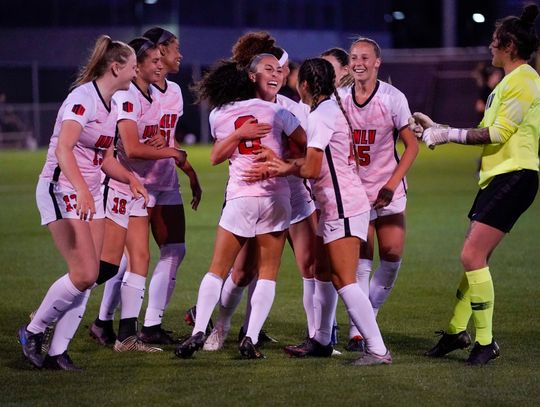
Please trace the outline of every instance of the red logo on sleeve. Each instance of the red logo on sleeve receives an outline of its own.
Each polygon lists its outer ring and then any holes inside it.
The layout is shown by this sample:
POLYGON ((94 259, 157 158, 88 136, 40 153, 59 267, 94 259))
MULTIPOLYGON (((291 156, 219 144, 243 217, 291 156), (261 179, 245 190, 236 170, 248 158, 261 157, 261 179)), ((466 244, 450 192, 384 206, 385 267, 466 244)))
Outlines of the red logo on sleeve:
POLYGON ((84 106, 80 104, 75 104, 72 109, 72 112, 77 115, 81 116, 84 114, 85 110, 84 106))
POLYGON ((124 102, 122 106, 124 111, 129 113, 133 112, 133 104, 130 102, 124 102))

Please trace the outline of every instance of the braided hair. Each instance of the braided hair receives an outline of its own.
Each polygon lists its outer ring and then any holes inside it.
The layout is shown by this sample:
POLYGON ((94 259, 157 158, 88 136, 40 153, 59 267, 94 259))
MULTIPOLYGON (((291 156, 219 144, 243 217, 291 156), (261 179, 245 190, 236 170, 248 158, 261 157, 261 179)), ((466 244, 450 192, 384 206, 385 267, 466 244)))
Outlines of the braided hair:
MULTIPOLYGON (((349 118, 344 108, 340 97, 335 87, 335 74, 334 69, 331 63, 322 58, 306 59, 299 68, 298 81, 300 83, 306 82, 310 94, 312 99, 311 111, 314 111, 321 102, 332 95, 335 97, 339 107, 345 118, 348 126, 350 139, 353 144, 353 129, 349 118)), ((359 162, 357 149, 353 148, 355 160, 357 167, 359 162)))
POLYGON ((539 45, 539 40, 537 36, 534 24, 539 12, 539 8, 537 4, 532 3, 525 6, 520 17, 510 16, 504 18, 496 22, 495 37, 497 40, 499 49, 503 49, 509 46, 513 43, 515 46, 515 52, 520 59, 527 60, 531 57, 532 53, 538 49, 539 45))

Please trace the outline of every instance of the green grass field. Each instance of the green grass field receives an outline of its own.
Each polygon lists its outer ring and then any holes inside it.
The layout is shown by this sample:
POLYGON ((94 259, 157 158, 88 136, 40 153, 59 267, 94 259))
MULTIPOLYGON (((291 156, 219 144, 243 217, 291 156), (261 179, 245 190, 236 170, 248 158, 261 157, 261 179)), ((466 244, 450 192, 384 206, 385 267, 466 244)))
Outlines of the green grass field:
MULTIPOLYGON (((0 152, 0 274, 0 405, 190 405, 213 406, 264 405, 449 405, 453 406, 540 405, 540 321, 538 307, 540 261, 538 239, 540 235, 540 204, 537 200, 490 259, 496 294, 494 333, 500 345, 502 357, 484 368, 472 368, 464 365, 466 351, 459 351, 444 359, 432 361, 421 354, 436 341, 433 332, 446 327, 460 275, 459 253, 467 224, 466 215, 476 192, 475 166, 479 150, 471 147, 445 146, 432 152, 423 148, 410 175, 407 215, 408 235, 402 269, 394 291, 379 314, 379 324, 394 358, 394 365, 360 368, 347 365, 356 355, 348 353, 326 360, 297 360, 286 357, 281 347, 302 340, 305 326, 301 295, 301 282, 288 247, 284 254, 275 303, 265 326, 281 342, 265 347, 266 361, 240 360, 235 339, 243 315, 244 303, 240 307, 224 350, 216 353, 199 352, 192 360, 180 360, 169 350, 160 354, 119 354, 96 345, 88 336, 88 326, 96 315, 101 297, 101 286, 92 294, 85 317, 70 349, 73 359, 86 370, 79 374, 35 370, 24 364, 16 338, 16 328, 28 320, 28 313, 38 306, 50 284, 65 271, 65 266, 45 228, 40 227, 34 195, 36 181, 46 152, 0 152)), ((213 248, 214 233, 221 207, 227 166, 210 167, 208 147, 189 148, 190 160, 198 171, 204 191, 199 211, 186 210, 188 227, 187 240, 188 252, 178 276, 178 284, 163 324, 180 336, 191 331, 183 322, 184 311, 196 301, 198 285, 209 263, 213 248)), ((341 330, 339 349, 346 343, 347 319, 341 303, 337 312, 341 330)), ((185 202, 189 202, 190 194, 183 176, 185 202)), ((152 242, 154 260, 158 251, 152 242)))

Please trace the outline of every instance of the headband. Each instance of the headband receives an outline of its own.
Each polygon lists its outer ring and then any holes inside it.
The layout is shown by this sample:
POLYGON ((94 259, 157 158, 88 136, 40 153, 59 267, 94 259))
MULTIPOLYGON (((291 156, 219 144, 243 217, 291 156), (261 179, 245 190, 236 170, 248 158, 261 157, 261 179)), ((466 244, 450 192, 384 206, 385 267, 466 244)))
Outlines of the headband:
POLYGON ((287 52, 284 50, 283 49, 283 54, 279 59, 278 61, 281 66, 282 66, 287 62, 288 58, 289 57, 287 52))

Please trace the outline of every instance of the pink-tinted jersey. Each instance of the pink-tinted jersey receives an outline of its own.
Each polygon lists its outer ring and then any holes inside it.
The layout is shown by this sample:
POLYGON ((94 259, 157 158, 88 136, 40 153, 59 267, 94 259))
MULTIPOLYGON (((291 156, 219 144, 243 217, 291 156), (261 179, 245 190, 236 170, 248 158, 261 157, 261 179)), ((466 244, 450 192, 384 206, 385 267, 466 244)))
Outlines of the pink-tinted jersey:
POLYGON ((260 123, 268 123, 272 125, 272 130, 268 135, 260 139, 248 140, 240 142, 237 148, 229 158, 229 179, 226 192, 226 199, 228 200, 240 197, 255 196, 290 195, 290 191, 286 180, 280 177, 249 183, 242 180, 242 175, 245 170, 252 167, 255 157, 253 153, 261 144, 270 148, 282 158, 284 151, 282 136, 283 132, 288 136, 300 125, 298 120, 287 110, 276 104, 257 99, 250 99, 243 101, 235 102, 213 110, 210 114, 210 124, 211 132, 216 141, 227 138, 234 130, 242 125, 247 120, 254 118, 260 123))
MULTIPOLYGON (((175 148, 175 130, 179 119, 183 113, 183 99, 181 89, 179 85, 173 82, 166 80, 165 90, 160 88, 156 85, 152 85, 156 91, 160 93, 161 117, 159 125, 161 134, 165 137, 167 146, 175 148)), ((149 182, 153 185, 152 190, 164 191, 178 190, 179 185, 174 158, 154 160, 148 178, 149 182)))
MULTIPOLYGON (((407 100, 403 93, 388 83, 378 81, 375 90, 365 103, 359 105, 354 98, 354 87, 339 89, 344 108, 350 119, 354 132, 354 138, 360 162, 360 176, 371 203, 375 201, 379 191, 388 181, 398 164, 400 157, 396 149, 397 133, 395 136, 395 130, 399 131, 408 124, 408 119, 411 115, 407 100)), ((394 199, 400 198, 406 194, 406 181, 405 178, 396 189, 394 193, 394 199)))
POLYGON ((320 221, 327 221, 354 216, 370 210, 369 202, 356 168, 354 161, 350 158, 351 140, 346 120, 336 101, 330 99, 321 103, 308 117, 307 131, 308 143, 308 148, 316 148, 323 151, 323 160, 320 175, 313 182, 313 191, 321 211, 320 221))
MULTIPOLYGON (((307 128, 307 119, 309 112, 309 107, 301 102, 298 103, 287 97, 280 94, 277 94, 276 103, 288 110, 300 121, 300 124, 304 130, 307 128)), ((310 197, 310 190, 302 178, 292 175, 286 177, 289 185, 291 195, 291 199, 296 198, 304 199, 307 203, 310 197)))
POLYGON ((111 102, 111 107, 106 105, 94 81, 79 86, 71 92, 61 106, 57 116, 52 136, 50 140, 46 161, 39 178, 52 182, 56 182, 68 189, 75 189, 62 172, 55 154, 62 123, 67 120, 77 121, 82 127, 82 131, 78 140, 73 149, 73 153, 80 171, 91 192, 94 197, 100 194, 101 166, 104 152, 113 144, 115 133, 117 113, 115 104, 111 102))
MULTIPOLYGON (((136 122, 138 133, 138 139, 141 144, 146 142, 155 135, 159 133, 159 124, 161 116, 161 108, 159 98, 159 92, 151 86, 149 88, 149 97, 142 92, 137 86, 131 83, 129 90, 116 92, 113 98, 118 107, 118 121, 125 120, 131 120, 136 122)), ((154 160, 149 160, 128 158, 120 136, 119 135, 116 146, 117 150, 117 158, 120 163, 134 174, 145 187, 151 189, 154 185, 155 179, 149 175, 153 166, 154 160)), ((111 179, 109 182, 109 186, 116 190, 127 194, 131 193, 128 185, 111 179)))

